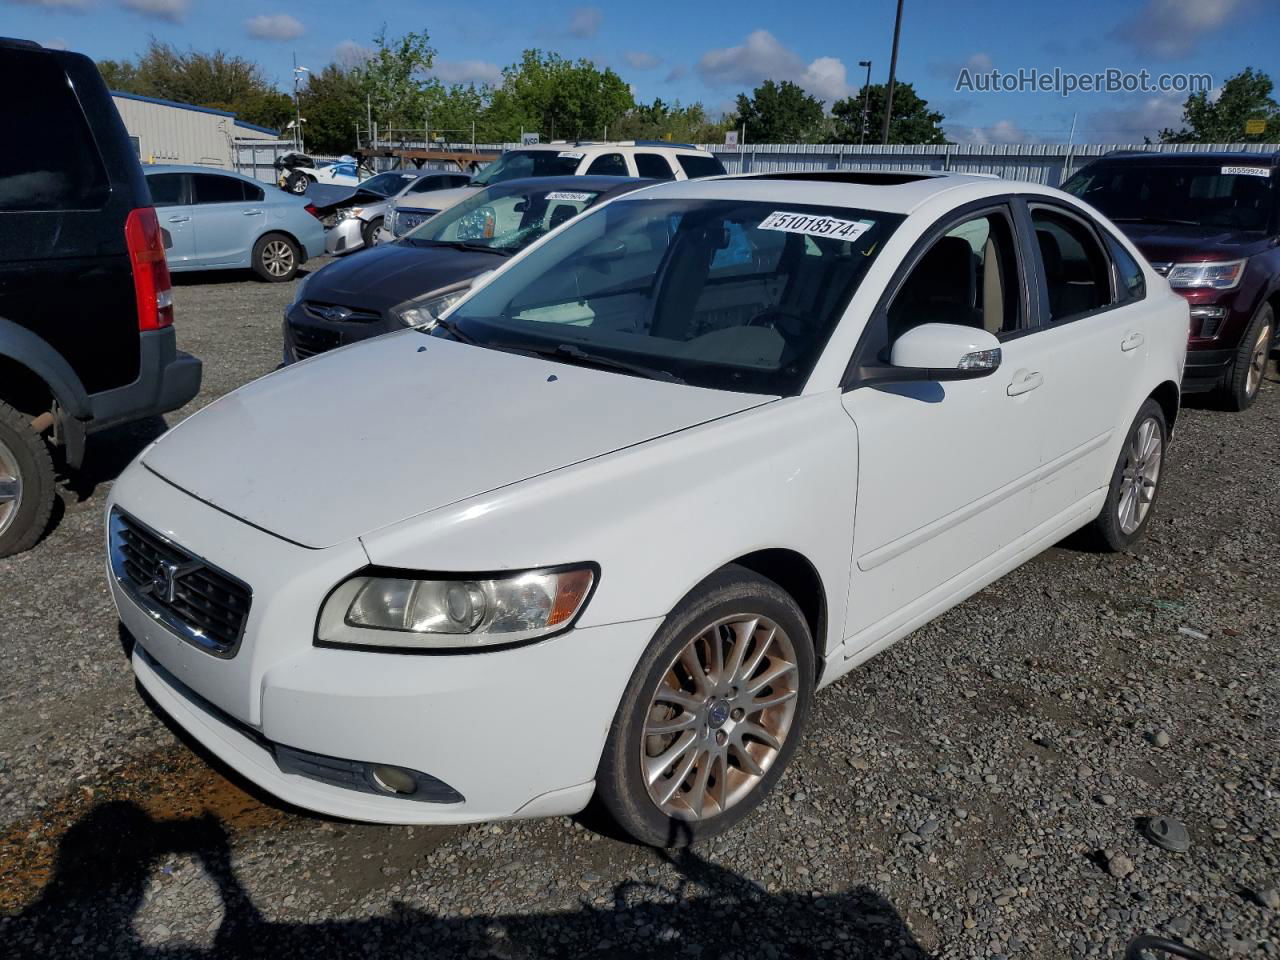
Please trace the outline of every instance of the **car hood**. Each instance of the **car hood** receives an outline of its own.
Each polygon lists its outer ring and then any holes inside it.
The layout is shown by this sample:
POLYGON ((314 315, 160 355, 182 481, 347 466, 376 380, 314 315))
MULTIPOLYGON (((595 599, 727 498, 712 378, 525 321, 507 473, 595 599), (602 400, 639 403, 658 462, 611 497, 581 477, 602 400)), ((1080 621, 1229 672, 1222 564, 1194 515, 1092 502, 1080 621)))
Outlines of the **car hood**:
POLYGON ((468 186, 397 196, 394 200, 394 205, 397 209, 402 208, 427 209, 441 211, 474 195, 481 187, 468 185, 468 186))
POLYGON ((308 279, 304 294, 306 300, 384 312, 389 308, 443 287, 469 280, 506 262, 506 258, 493 254, 446 247, 416 247, 402 241, 378 245, 355 256, 342 259, 325 266, 308 279))
POLYGON ((1118 225, 1147 258, 1153 262, 1227 260, 1249 256, 1266 248, 1266 240, 1258 233, 1241 232, 1217 227, 1164 224, 1125 223, 1118 225))
POLYGON ((320 549, 467 498, 767 403, 772 398, 674 384, 475 347, 408 330, 315 357, 253 382, 211 404, 165 435, 143 455, 143 464, 164 479, 217 508, 297 544, 320 549))

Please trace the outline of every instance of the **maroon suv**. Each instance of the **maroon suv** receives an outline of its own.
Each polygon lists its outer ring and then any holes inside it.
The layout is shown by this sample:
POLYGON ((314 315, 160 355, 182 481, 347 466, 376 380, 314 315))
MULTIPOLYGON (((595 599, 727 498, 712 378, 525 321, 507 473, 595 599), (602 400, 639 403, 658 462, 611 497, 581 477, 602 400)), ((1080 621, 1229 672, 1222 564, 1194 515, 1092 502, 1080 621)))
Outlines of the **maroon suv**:
POLYGON ((1124 230, 1155 267, 1191 304, 1191 326, 1183 392, 1219 390, 1232 409, 1242 410, 1255 400, 1270 354, 1277 344, 1276 316, 1280 311, 1280 188, 1277 184, 1280 154, 1236 153, 1131 153, 1108 154, 1074 174, 1062 188, 1093 205, 1124 230))

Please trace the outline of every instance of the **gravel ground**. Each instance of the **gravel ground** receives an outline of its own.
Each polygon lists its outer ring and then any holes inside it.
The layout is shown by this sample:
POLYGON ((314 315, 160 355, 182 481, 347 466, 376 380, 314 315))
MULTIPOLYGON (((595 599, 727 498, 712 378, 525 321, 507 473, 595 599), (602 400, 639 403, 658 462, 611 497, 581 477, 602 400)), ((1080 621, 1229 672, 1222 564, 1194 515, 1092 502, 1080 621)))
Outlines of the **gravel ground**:
MULTIPOLYGON (((670 856, 622 842, 595 816, 445 829, 362 826, 287 811, 210 762, 150 711, 134 689, 104 582, 100 526, 106 485, 163 425, 158 420, 92 438, 87 472, 66 485, 61 523, 37 549, 0 564, 0 944, 9 956, 186 957, 392 955, 523 958, 540 956, 738 958, 808 957, 1120 957, 1125 942, 1144 930, 1183 940, 1219 956, 1280 956, 1280 687, 1273 669, 1280 614, 1280 506, 1280 388, 1272 377, 1254 409, 1237 416, 1198 405, 1183 412, 1151 534, 1133 555, 1101 556, 1067 542, 1036 559, 822 692, 802 750, 773 796, 738 830, 692 851, 670 856), (1188 852, 1167 853, 1142 836, 1148 818, 1177 818, 1191 832, 1188 852)), ((176 290, 180 345, 205 359, 204 389, 192 409, 276 366, 280 316, 293 288, 237 278, 197 277, 176 290)))

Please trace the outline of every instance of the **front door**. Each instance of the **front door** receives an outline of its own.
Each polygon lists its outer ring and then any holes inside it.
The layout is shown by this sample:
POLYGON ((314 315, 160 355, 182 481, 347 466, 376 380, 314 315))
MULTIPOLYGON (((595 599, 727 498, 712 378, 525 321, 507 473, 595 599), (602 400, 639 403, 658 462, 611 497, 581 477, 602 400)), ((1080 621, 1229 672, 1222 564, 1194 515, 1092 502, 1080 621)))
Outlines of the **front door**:
POLYGON ((950 323, 987 330, 1001 340, 1002 366, 988 377, 967 381, 855 386, 844 395, 844 404, 857 429, 859 472, 849 601, 845 635, 850 656, 973 581, 980 567, 1021 538, 1028 529, 1032 487, 1041 454, 1037 423, 1041 398, 1033 384, 1014 382, 1013 373, 1027 366, 1025 333, 1029 310, 1024 267, 1010 207, 1001 205, 955 218, 939 226, 930 245, 896 289, 886 311, 878 311, 868 332, 873 356, 883 357, 900 334, 922 323, 950 323))

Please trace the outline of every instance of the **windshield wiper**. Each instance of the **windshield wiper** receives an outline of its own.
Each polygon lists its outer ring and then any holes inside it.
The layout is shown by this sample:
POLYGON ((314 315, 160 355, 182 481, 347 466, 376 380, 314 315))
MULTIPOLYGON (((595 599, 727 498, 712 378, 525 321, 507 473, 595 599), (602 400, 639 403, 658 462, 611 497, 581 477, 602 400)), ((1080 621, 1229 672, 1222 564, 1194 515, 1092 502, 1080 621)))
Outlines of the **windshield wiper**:
POLYGON ((460 342, 471 345, 477 345, 477 341, 461 331, 459 327, 451 320, 447 319, 436 319, 432 327, 426 329, 426 333, 437 327, 443 329, 460 342))
POLYGON ((550 355, 566 357, 581 364, 633 373, 648 378, 678 384, 685 384, 684 380, 669 371, 620 360, 610 357, 585 351, 573 344, 561 343, 551 350, 543 350, 537 351, 550 355))
POLYGON ((414 241, 415 245, 449 247, 468 251, 490 253, 506 257, 511 255, 516 251, 506 248, 499 248, 483 244, 474 243, 466 241, 447 241, 423 238, 415 238, 411 235, 407 238, 414 241))
POLYGON ((1165 225, 1174 225, 1201 226, 1201 224, 1195 221, 1181 219, 1154 217, 1112 217, 1112 221, 1116 223, 1147 223, 1165 225))

